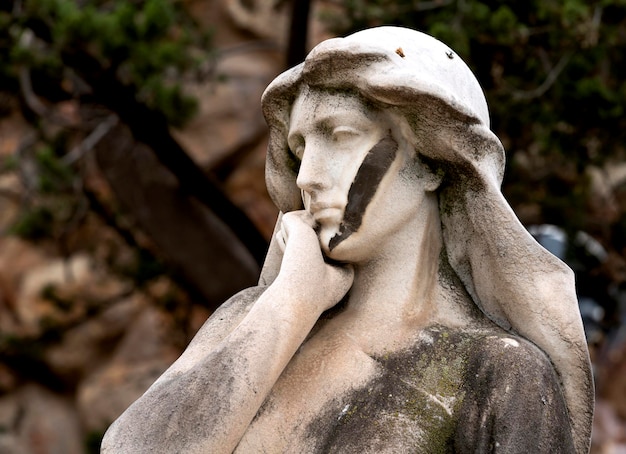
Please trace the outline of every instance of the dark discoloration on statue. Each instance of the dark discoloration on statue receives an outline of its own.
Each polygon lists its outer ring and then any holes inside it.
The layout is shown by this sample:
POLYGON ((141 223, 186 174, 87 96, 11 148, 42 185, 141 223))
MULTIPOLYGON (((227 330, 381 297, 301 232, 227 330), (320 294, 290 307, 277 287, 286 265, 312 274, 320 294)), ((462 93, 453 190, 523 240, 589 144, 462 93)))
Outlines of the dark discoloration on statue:
POLYGON ((526 341, 489 327, 480 331, 455 330, 436 325, 422 333, 415 345, 405 351, 376 358, 381 373, 366 384, 334 401, 309 427, 310 438, 315 441, 315 452, 402 452, 406 446, 412 446, 412 452, 427 454, 492 452, 513 453, 568 453, 574 451, 571 437, 565 432, 555 432, 548 428, 568 425, 567 409, 557 380, 544 354, 526 341), (512 421, 525 422, 521 426, 511 427, 512 421), (507 395, 516 395, 517 401, 508 400, 507 395))
POLYGON ((384 175, 394 161, 398 146, 397 142, 389 135, 377 143, 368 153, 360 167, 348 194, 348 201, 339 233, 332 238, 329 245, 331 250, 342 241, 346 239, 354 232, 358 230, 367 207, 374 196, 384 175))
POLYGON ((502 145, 489 128, 489 114, 482 90, 468 67, 446 45, 420 32, 394 27, 380 27, 316 45, 304 63, 282 74, 267 88, 262 101, 270 132, 265 175, 269 192, 281 212, 258 287, 236 294, 209 319, 184 353, 160 379, 110 427, 103 442, 104 454, 169 452, 206 453, 304 452, 309 453, 428 453, 585 454, 589 448, 593 399, 590 365, 571 270, 537 244, 518 221, 499 190, 505 165, 502 145))

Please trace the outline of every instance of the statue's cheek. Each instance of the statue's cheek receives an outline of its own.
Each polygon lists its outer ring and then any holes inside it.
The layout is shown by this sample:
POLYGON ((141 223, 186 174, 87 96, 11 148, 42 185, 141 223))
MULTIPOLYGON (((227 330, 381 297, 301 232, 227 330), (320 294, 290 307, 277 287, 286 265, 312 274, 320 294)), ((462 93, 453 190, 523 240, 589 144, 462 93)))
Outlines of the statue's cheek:
POLYGON ((351 185, 348 195, 348 202, 344 213, 344 217, 339 232, 329 241, 329 249, 331 250, 357 230, 360 226, 367 207, 373 198, 383 178, 396 158, 398 148, 398 144, 389 133, 386 137, 382 139, 367 153, 351 185))

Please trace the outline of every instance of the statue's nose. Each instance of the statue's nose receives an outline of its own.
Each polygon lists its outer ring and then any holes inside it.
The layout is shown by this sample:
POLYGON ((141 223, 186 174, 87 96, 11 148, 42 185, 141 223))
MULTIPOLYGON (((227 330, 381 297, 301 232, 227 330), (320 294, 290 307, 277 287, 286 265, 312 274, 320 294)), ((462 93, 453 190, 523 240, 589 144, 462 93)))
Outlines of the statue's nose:
POLYGON ((333 162, 319 147, 315 147, 314 144, 307 144, 304 151, 296 183, 301 190, 311 193, 312 192, 330 189, 333 185, 333 162))

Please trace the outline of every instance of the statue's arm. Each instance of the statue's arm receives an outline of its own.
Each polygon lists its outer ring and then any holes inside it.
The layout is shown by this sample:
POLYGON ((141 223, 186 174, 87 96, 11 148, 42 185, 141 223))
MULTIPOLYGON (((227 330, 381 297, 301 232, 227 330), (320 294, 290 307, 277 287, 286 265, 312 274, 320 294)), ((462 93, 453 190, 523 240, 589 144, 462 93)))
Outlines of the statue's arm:
POLYGON ((298 349, 323 311, 336 304, 351 285, 352 276, 349 271, 326 264, 322 258, 317 237, 311 227, 312 221, 297 213, 282 217, 287 245, 280 273, 274 282, 262 292, 246 314, 245 310, 231 310, 241 321, 234 326, 223 327, 218 330, 230 331, 219 341, 210 330, 221 322, 220 317, 229 317, 229 310, 218 313, 203 327, 190 346, 170 369, 109 428, 103 441, 102 453, 152 453, 156 452, 213 453, 228 453, 233 451, 285 367, 298 349))

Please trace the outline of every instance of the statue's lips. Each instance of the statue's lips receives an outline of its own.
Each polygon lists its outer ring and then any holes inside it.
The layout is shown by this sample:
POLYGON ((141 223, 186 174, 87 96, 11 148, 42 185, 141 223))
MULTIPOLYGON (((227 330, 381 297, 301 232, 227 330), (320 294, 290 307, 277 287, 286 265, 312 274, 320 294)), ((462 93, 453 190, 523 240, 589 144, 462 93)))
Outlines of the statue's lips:
POLYGON ((322 206, 318 208, 312 207, 311 211, 314 219, 317 223, 321 224, 336 223, 340 223, 343 215, 343 209, 338 207, 332 206, 322 206))

